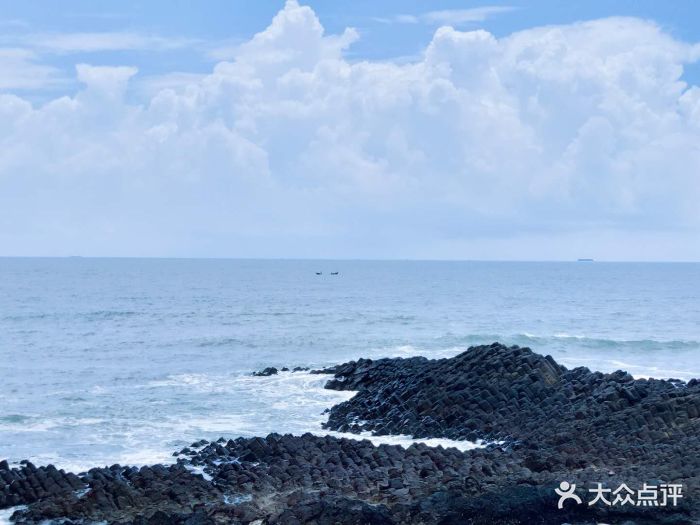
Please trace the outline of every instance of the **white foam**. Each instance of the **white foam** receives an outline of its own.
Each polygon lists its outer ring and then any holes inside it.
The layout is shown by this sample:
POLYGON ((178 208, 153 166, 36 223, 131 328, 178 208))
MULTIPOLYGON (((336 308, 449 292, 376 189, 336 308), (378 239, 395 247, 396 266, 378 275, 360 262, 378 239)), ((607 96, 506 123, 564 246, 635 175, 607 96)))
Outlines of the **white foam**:
POLYGON ((245 502, 252 501, 253 497, 249 494, 244 494, 230 495, 224 494, 223 499, 224 503, 228 505, 238 505, 245 502))
POLYGON ((46 420, 44 421, 35 421, 33 422, 26 420, 20 422, 10 421, 4 421, 0 422, 0 429, 4 431, 21 433, 19 432, 45 432, 54 428, 59 425, 54 422, 46 420))
MULTIPOLYGON (((66 458, 55 452, 48 452, 50 453, 45 453, 34 455, 28 459, 35 465, 46 465, 53 464, 57 469, 62 469, 68 472, 72 472, 77 473, 86 471, 93 467, 98 466, 91 461, 87 459, 83 461, 73 461, 66 458)), ((14 468, 21 468, 20 462, 10 462, 10 466, 14 468)))
POLYGON ((21 506, 12 507, 0 510, 0 525, 12 525, 10 518, 15 511, 22 510, 27 507, 23 505, 19 505, 21 506))
POLYGON ((587 339, 587 336, 583 335, 569 334, 565 332, 561 332, 553 334, 553 338, 562 339, 571 339, 582 340, 587 339))
POLYGON ((382 348, 376 348, 372 349, 367 353, 374 359, 400 357, 408 358, 409 357, 425 357, 429 359, 447 358, 455 356, 467 350, 467 346, 453 346, 436 349, 422 348, 411 345, 399 345, 382 348))
POLYGON ((314 432, 315 435, 329 435, 340 438, 345 438, 357 440, 362 440, 366 439, 372 442, 376 447, 383 444, 390 445, 397 445, 403 448, 407 448, 414 444, 421 443, 431 447, 455 448, 461 451, 466 451, 484 447, 487 444, 481 441, 476 442, 446 439, 440 438, 413 438, 407 435, 393 435, 377 436, 373 435, 369 432, 365 432, 358 434, 332 431, 314 432))
POLYGON ((197 466, 189 464, 185 464, 185 468, 191 472, 196 475, 201 475, 205 481, 212 481, 212 476, 205 472, 203 466, 197 466))
POLYGON ((117 463, 121 465, 137 466, 137 467, 161 463, 166 464, 171 463, 175 460, 172 455, 172 451, 168 451, 157 448, 137 448, 135 450, 120 454, 113 463, 117 463))
MULTIPOLYGON (((193 407, 186 413, 163 414, 160 418, 114 421, 98 432, 93 432, 90 441, 99 446, 104 443, 110 451, 103 456, 67 457, 51 451, 29 457, 36 464, 53 464, 68 471, 82 472, 94 467, 115 464, 140 466, 158 463, 167 464, 174 462, 173 452, 193 441, 208 439, 265 436, 270 433, 301 435, 308 433, 319 435, 331 435, 353 439, 368 439, 375 444, 393 444, 407 447, 414 443, 424 443, 429 446, 455 447, 461 450, 468 450, 482 445, 477 443, 439 439, 413 439, 408 436, 372 436, 366 433, 361 435, 326 431, 321 427, 327 418, 327 409, 352 398, 357 392, 331 390, 323 388, 331 376, 306 372, 282 372, 272 376, 184 374, 145 384, 142 388, 159 388, 167 386, 208 392, 225 393, 224 398, 244 399, 244 403, 215 405, 216 410, 193 407), (249 407, 249 399, 255 403, 249 407)), ((89 425, 107 422, 96 418, 76 419, 69 420, 56 420, 45 426, 70 425, 89 425)))
POLYGON ((226 381, 224 377, 218 377, 214 378, 206 374, 193 374, 181 374, 173 375, 161 380, 154 380, 147 383, 146 387, 152 388, 169 387, 174 387, 189 388, 203 392, 215 392, 219 391, 226 386, 226 381))
POLYGON ((169 422, 169 426, 171 430, 183 435, 188 434, 225 432, 229 432, 233 429, 239 432, 244 433, 254 431, 254 429, 244 414, 228 414, 224 415, 195 416, 180 420, 169 422))
POLYGON ((47 432, 62 427, 80 426, 101 424, 105 420, 98 418, 82 418, 70 417, 41 419, 37 416, 27 416, 15 421, 0 420, 0 430, 20 433, 23 432, 47 432))
MULTIPOLYGON (((164 430, 179 435, 198 433, 220 433, 228 437, 266 435, 273 432, 290 434, 298 436, 308 432, 320 436, 330 435, 335 437, 359 440, 368 439, 374 444, 398 445, 406 448, 415 443, 422 443, 432 447, 455 448, 464 451, 485 446, 485 443, 434 438, 415 439, 406 435, 374 436, 367 432, 359 434, 323 430, 322 425, 328 418, 324 411, 355 396, 357 392, 331 390, 323 388, 331 376, 299 372, 282 372, 269 376, 236 376, 206 377, 198 375, 172 376, 167 383, 189 388, 214 388, 219 391, 224 388, 239 392, 243 389, 264 401, 273 411, 284 411, 304 408, 286 420, 280 420, 265 414, 253 412, 237 414, 214 414, 166 423, 164 430)), ((451 348, 450 352, 457 353, 463 349, 451 348)), ((414 350, 404 347, 406 353, 414 350)))

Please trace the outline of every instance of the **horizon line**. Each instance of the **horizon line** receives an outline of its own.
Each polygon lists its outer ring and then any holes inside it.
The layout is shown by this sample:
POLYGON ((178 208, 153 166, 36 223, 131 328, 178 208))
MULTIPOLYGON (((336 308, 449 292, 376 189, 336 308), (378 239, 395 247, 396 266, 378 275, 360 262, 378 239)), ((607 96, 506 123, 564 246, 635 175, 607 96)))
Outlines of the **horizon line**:
POLYGON ((587 258, 571 259, 507 259, 451 258, 387 258, 344 257, 276 257, 230 256, 158 256, 122 255, 0 255, 0 259, 124 259, 169 260, 221 260, 244 261, 327 261, 350 262, 473 262, 496 263, 578 263, 582 264, 601 263, 680 264, 699 264, 700 260, 632 260, 587 258))

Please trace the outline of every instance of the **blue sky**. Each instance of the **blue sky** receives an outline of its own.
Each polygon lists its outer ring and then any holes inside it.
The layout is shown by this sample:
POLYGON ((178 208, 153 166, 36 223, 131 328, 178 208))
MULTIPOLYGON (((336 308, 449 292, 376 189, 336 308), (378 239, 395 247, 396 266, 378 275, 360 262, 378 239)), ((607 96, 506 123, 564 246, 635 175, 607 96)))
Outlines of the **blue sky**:
POLYGON ((60 3, 0 1, 0 161, 0 255, 104 255, 531 259, 567 259, 583 256, 601 259, 699 260, 700 119, 700 4, 694 1, 478 2, 358 1, 278 2, 202 1, 66 1, 60 3))
MULTIPOLYGON (((59 54, 45 53, 41 62, 72 72, 75 62, 83 60, 108 65, 136 65, 143 76, 164 74, 174 72, 207 73, 218 59, 227 56, 224 51, 250 38, 267 25, 283 3, 266 1, 208 0, 204 2, 144 0, 107 1, 67 0, 56 6, 38 1, 18 2, 3 0, 0 4, 2 30, 9 44, 36 34, 123 33, 163 38, 163 45, 145 42, 139 50, 108 49, 87 53, 76 50, 59 54), (169 39, 173 48, 167 48, 169 39)), ((563 2, 555 0, 521 2, 495 1, 484 3, 465 1, 367 1, 341 2, 329 0, 305 3, 311 6, 328 32, 337 34, 349 26, 356 28, 361 36, 347 55, 350 60, 375 59, 409 59, 421 53, 430 41, 435 30, 441 23, 451 23, 464 30, 483 28, 499 37, 527 28, 614 16, 630 16, 653 20, 669 33, 682 40, 695 41, 700 33, 700 4, 693 0, 675 0, 669 3, 650 0, 596 0, 576 2, 563 2), (483 18, 475 12, 475 20, 459 21, 458 12, 485 9, 483 18), (445 15, 441 20, 408 21, 412 17, 441 12, 445 15)), ((700 67, 688 67, 684 77, 697 85, 700 76, 700 67)), ((32 94, 40 97, 49 94, 49 90, 43 89, 32 94)), ((75 85, 64 85, 55 92, 75 89, 75 85)))

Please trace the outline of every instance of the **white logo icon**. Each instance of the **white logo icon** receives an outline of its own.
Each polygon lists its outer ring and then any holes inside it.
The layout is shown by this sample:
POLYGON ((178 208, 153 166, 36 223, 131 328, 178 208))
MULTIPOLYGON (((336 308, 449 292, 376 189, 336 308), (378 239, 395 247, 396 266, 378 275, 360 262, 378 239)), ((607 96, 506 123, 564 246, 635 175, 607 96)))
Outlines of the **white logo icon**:
POLYGON ((558 503, 558 509, 562 509, 566 500, 573 499, 577 504, 581 504, 582 502, 581 498, 575 494, 576 485, 570 483, 566 481, 562 481, 559 485, 559 489, 555 489, 555 493, 560 496, 558 503))

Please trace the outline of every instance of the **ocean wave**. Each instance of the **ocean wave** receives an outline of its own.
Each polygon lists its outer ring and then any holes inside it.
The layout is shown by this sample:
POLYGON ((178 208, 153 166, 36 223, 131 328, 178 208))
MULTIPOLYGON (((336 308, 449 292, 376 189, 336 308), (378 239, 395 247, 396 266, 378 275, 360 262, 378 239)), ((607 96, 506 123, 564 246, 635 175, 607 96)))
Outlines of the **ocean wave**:
POLYGON ((619 370, 623 370, 629 373, 636 379, 679 379, 685 381, 695 378, 700 378, 700 369, 669 367, 664 365, 669 364, 665 360, 663 366, 647 363, 643 364, 635 364, 635 363, 618 359, 612 359, 569 356, 571 357, 556 357, 560 363, 569 368, 584 366, 590 369, 608 372, 619 370))
MULTIPOLYGON (((443 344, 443 348, 438 348, 437 352, 455 348, 465 350, 471 346, 486 344, 497 342, 508 345, 514 344, 531 347, 536 352, 545 353, 554 348, 577 348, 611 350, 619 349, 624 350, 663 351, 691 351, 700 350, 700 339, 668 339, 610 337, 592 336, 562 332, 554 332, 550 334, 537 334, 526 332, 521 333, 503 334, 498 333, 458 335, 450 334, 436 339, 435 342, 443 344)), ((437 350, 431 345, 425 345, 419 350, 431 354, 437 350)), ((402 345, 384 348, 385 351, 393 352, 402 345)))
POLYGON ((471 346, 500 342, 507 345, 514 344, 531 347, 536 352, 547 353, 552 347, 561 348, 578 348, 611 350, 612 349, 651 351, 678 350, 682 351, 700 350, 700 341, 691 339, 685 340, 627 339, 621 338, 606 338, 564 333, 554 333, 550 335, 537 335, 526 332, 508 335, 490 334, 477 334, 462 336, 448 336, 436 340, 445 345, 437 347, 433 344, 400 344, 371 349, 367 352, 370 357, 412 357, 416 356, 435 357, 451 357, 466 350, 471 346))
POLYGON ((408 344, 397 345, 380 348, 374 348, 357 357, 367 357, 375 359, 384 358, 405 357, 407 358, 412 357, 445 358, 452 357, 466 350, 469 346, 453 346, 438 348, 432 348, 428 346, 419 346, 408 344))
POLYGON ((222 336, 224 337, 219 337, 200 339, 193 341, 196 346, 201 348, 214 347, 226 347, 231 346, 251 348, 255 348, 258 346, 251 341, 247 341, 242 339, 228 336, 222 336))
POLYGON ((55 319, 75 318, 80 320, 93 321, 107 320, 137 316, 145 312, 140 312, 128 310, 95 310, 97 311, 79 312, 75 312, 65 311, 17 314, 7 315, 0 318, 1 321, 19 322, 24 321, 39 321, 55 319))
POLYGON ((25 314, 15 314, 3 316, 0 320, 5 321, 24 321, 41 320, 48 319, 52 317, 58 317, 60 314, 40 313, 29 313, 25 314))
POLYGON ((236 398, 246 395, 257 400, 257 406, 242 405, 224 412, 223 407, 211 411, 164 415, 163 419, 134 420, 132 425, 121 428, 115 435, 114 428, 107 429, 96 438, 120 443, 118 447, 104 456, 81 459, 62 457, 58 454, 45 454, 29 458, 37 464, 51 463, 78 473, 97 464, 110 464, 115 463, 140 466, 157 463, 171 463, 176 460, 171 454, 179 447, 188 446, 189 440, 245 437, 264 436, 272 432, 296 435, 310 433, 321 436, 330 435, 352 439, 368 439, 376 445, 387 444, 409 447, 412 443, 424 443, 429 446, 455 447, 463 451, 478 447, 483 443, 440 439, 415 439, 405 435, 377 436, 327 431, 322 426, 327 418, 327 409, 352 398, 357 392, 329 390, 323 387, 330 377, 306 372, 281 372, 272 376, 184 374, 170 376, 160 381, 150 382, 149 386, 190 388, 206 394, 227 389, 227 393, 236 398))
POLYGON ((683 339, 669 340, 644 339, 607 338, 565 333, 556 333, 549 335, 538 335, 527 333, 523 333, 503 338, 508 342, 512 340, 516 342, 525 342, 528 344, 546 344, 568 342, 587 347, 620 348, 633 348, 641 350, 696 349, 700 349, 700 341, 691 339, 687 340, 683 339))
POLYGON ((107 320, 119 318, 131 317, 136 316, 141 314, 142 312, 127 310, 122 311, 118 310, 99 310, 81 314, 81 316, 89 320, 107 320))
POLYGON ((23 510, 27 508, 24 504, 19 506, 2 509, 0 509, 0 525, 12 525, 10 518, 15 511, 23 510))
POLYGON ((547 334, 538 334, 526 332, 518 333, 491 333, 459 335, 451 334, 436 339, 446 345, 459 346, 465 349, 469 346, 499 342, 506 344, 517 344, 521 346, 533 345, 533 350, 539 351, 540 346, 559 345, 567 343, 586 346, 606 348, 619 347, 657 350, 676 349, 700 349, 700 339, 667 339, 610 337, 594 336, 564 332, 554 332, 547 334))
POLYGON ((397 314, 393 315, 369 318, 365 319, 364 324, 368 326, 379 325, 385 325, 389 323, 398 323, 404 325, 413 322, 417 321, 418 317, 414 315, 397 314))
POLYGON ((56 427, 56 423, 48 420, 44 420, 37 416, 24 415, 18 414, 11 414, 4 416, 0 416, 0 430, 10 432, 44 432, 52 429, 56 427))
POLYGON ((62 427, 76 427, 103 424, 104 420, 100 418, 92 418, 88 417, 82 418, 69 417, 49 418, 45 418, 35 415, 9 414, 10 415, 0 416, 0 431, 21 433, 22 432, 47 432, 62 427))
POLYGON ((209 374, 190 373, 188 374, 180 374, 170 375, 163 379, 153 380, 142 386, 148 388, 174 387, 189 388, 193 388, 208 392, 215 391, 216 385, 221 383, 222 379, 220 378, 215 382, 209 374))
POLYGON ((608 373, 620 369, 630 372, 633 376, 641 378, 672 378, 686 381, 700 376, 700 342, 693 339, 666 340, 589 337, 584 335, 557 332, 547 335, 539 335, 528 333, 520 333, 508 335, 488 334, 474 334, 459 336, 452 334, 439 338, 430 344, 401 344, 372 349, 352 358, 367 357, 376 359, 387 357, 410 357, 423 356, 429 358, 450 358, 466 350, 471 346, 499 342, 509 345, 514 344, 531 348, 536 352, 551 355, 567 367, 585 366, 592 370, 608 373), (676 356, 671 360, 667 359, 671 356, 676 356), (435 346, 436 341, 442 346, 435 346))
MULTIPOLYGON (((172 452, 198 439, 249 437, 277 432, 299 435, 309 432, 318 435, 334 435, 355 439, 369 439, 376 444, 396 444, 406 447, 418 441, 430 446, 454 447, 465 450, 484 444, 443 440, 413 439, 409 436, 375 436, 328 432, 321 427, 327 418, 326 410, 354 396, 355 392, 327 390, 323 387, 330 377, 306 372, 284 372, 268 377, 252 377, 248 372, 230 373, 184 373, 167 375, 152 381, 145 379, 129 388, 140 390, 135 399, 168 400, 161 412, 132 411, 115 419, 82 418, 40 418, 30 414, 10 414, 0 417, 0 432, 22 432, 63 431, 64 426, 71 425, 76 436, 90 435, 89 447, 76 453, 57 445, 49 433, 44 451, 55 445, 58 452, 28 458, 38 464, 53 463, 68 470, 84 469, 102 462, 139 465, 173 462, 172 452)), ((659 352, 659 358, 635 358, 636 352, 611 352, 602 347, 602 351, 577 351, 579 338, 567 339, 572 335, 559 333, 548 337, 560 344, 549 346, 532 344, 535 350, 552 353, 557 360, 568 367, 584 366, 607 373, 620 368, 628 370, 635 377, 676 377, 688 380, 693 373, 691 365, 683 372, 677 360, 663 360, 665 353, 659 352), (574 350, 557 350, 570 347, 574 350)), ((414 356, 419 355, 436 358, 453 356, 465 350, 471 345, 499 340, 524 345, 515 338, 472 335, 467 338, 452 337, 440 341, 443 345, 436 348, 434 340, 428 344, 399 344, 360 352, 360 357, 414 356)), ((519 334, 522 338, 539 336, 519 334)))

